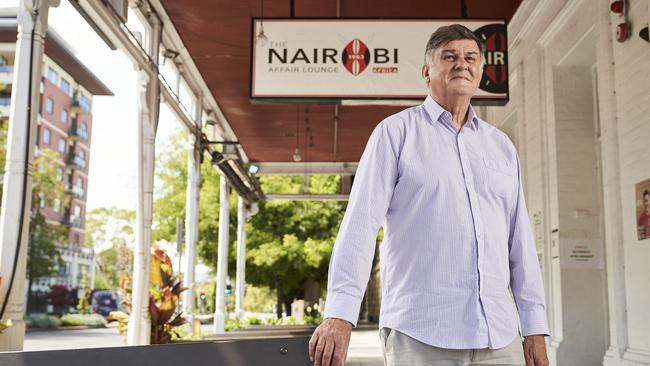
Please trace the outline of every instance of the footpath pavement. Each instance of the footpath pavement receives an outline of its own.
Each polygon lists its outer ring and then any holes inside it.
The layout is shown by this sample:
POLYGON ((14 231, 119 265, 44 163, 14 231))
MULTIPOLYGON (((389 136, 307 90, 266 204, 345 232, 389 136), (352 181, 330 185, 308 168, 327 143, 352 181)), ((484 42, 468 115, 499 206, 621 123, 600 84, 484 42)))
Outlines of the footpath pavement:
MULTIPOLYGON (((123 346, 125 342, 124 336, 120 335, 113 325, 108 328, 64 330, 48 330, 28 331, 25 338, 24 351, 31 351, 73 349, 103 347, 116 347, 123 346)), ((376 327, 359 327, 353 330, 346 365, 351 366, 383 366, 380 341, 376 327)), ((205 334, 210 327, 203 327, 205 334)))

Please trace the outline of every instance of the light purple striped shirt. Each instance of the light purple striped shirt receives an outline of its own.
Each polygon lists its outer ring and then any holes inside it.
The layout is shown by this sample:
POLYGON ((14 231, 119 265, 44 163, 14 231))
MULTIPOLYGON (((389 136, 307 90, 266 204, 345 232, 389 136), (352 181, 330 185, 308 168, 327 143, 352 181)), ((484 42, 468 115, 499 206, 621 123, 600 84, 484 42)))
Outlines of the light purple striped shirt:
POLYGON ((384 227, 384 238, 380 248, 382 291, 380 326, 395 329, 429 345, 452 349, 502 348, 511 343, 519 330, 518 311, 523 335, 549 334, 541 273, 524 199, 517 151, 505 134, 478 118, 471 107, 467 121, 459 132, 454 126, 451 115, 429 96, 424 103, 388 117, 377 126, 370 137, 359 163, 346 212, 341 224, 330 263, 327 298, 324 316, 344 319, 356 325, 373 258, 376 235, 380 226, 384 227))

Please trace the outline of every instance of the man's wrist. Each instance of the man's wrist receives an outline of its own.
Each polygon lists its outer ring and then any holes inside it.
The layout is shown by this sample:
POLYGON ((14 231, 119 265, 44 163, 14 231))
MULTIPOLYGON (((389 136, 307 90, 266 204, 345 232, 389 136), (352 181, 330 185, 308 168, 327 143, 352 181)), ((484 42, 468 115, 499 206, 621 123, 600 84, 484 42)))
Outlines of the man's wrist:
POLYGON ((343 322, 349 326, 351 328, 355 327, 354 326, 350 321, 344 319, 333 317, 327 317, 323 320, 334 320, 343 322))
POLYGON ((534 339, 541 339, 543 340, 546 335, 544 334, 530 334, 532 335, 528 335, 524 336, 524 340, 529 339, 533 340, 534 339))

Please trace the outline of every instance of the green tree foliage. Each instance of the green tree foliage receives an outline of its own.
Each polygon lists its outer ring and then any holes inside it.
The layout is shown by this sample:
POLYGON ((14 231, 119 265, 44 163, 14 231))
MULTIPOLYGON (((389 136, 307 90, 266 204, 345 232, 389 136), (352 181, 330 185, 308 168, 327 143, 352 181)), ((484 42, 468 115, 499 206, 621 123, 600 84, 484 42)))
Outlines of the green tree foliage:
MULTIPOLYGON (((278 314, 280 310, 280 303, 285 304, 285 312, 290 314, 290 303, 295 298, 303 298, 306 280, 313 280, 321 284, 326 283, 329 260, 336 234, 346 206, 344 202, 322 201, 273 201, 261 203, 259 213, 252 218, 247 228, 247 282, 257 286, 268 286, 278 291, 278 314)), ((266 192, 277 191, 284 186, 286 189, 279 192, 295 190, 301 184, 296 177, 263 177, 261 181, 266 192), (273 190, 267 189, 267 185, 274 186, 273 190)), ((330 191, 322 191, 318 193, 333 193, 338 186, 336 177, 324 177, 317 179, 312 177, 311 181, 325 187, 329 187, 330 191)))
POLYGON ((98 269, 95 276, 94 289, 114 289, 118 288, 120 279, 131 273, 131 269, 133 261, 133 251, 125 244, 116 244, 100 252, 97 257, 97 263, 98 269))
MULTIPOLYGON (((346 202, 324 201, 274 201, 260 203, 260 211, 246 224, 247 238, 247 261, 246 274, 247 282, 255 286, 264 286, 277 290, 279 303, 285 304, 286 312, 290 313, 289 305, 294 298, 303 298, 305 281, 313 280, 324 285, 327 278, 327 269, 335 236, 346 206, 346 202)), ((185 207, 187 180, 187 142, 183 131, 179 131, 158 150, 156 170, 157 193, 154 206, 154 240, 175 241, 176 232, 176 217, 185 217, 185 207)), ((198 255, 203 263, 216 270, 219 216, 219 174, 206 158, 201 165, 201 176, 198 255)), ((261 176, 260 182, 265 192, 282 193, 299 193, 305 190, 304 178, 300 176, 261 176)), ((237 197, 233 192, 230 196, 230 248, 228 266, 230 277, 235 275, 236 261, 237 197)), ((309 191, 313 193, 337 193, 340 179, 336 176, 312 176, 309 181, 309 191)))
POLYGON ((116 289, 119 285, 119 279, 131 272, 133 260, 133 252, 129 247, 133 246, 134 239, 135 211, 120 209, 113 207, 107 208, 103 207, 94 209, 87 214, 86 225, 86 244, 99 252, 97 259, 98 271, 96 272, 94 288, 107 289, 116 289))
MULTIPOLYGON (((162 240, 174 242, 176 237, 176 219, 180 217, 185 220, 186 197, 187 191, 188 143, 185 131, 179 130, 166 142, 162 145, 157 154, 156 177, 156 194, 154 206, 154 227, 153 236, 155 241, 162 240)), ((216 269, 216 260, 219 220, 219 183, 220 177, 216 167, 212 166, 210 159, 205 158, 202 163, 200 170, 201 175, 199 209, 199 238, 197 246, 198 255, 206 265, 216 269)), ((237 203, 235 194, 230 197, 230 237, 234 238, 236 234, 236 221, 237 203)), ((235 273, 231 265, 230 273, 235 273)))
POLYGON ((94 209, 87 213, 86 218, 85 243, 90 247, 96 248, 101 247, 114 246, 120 244, 131 244, 134 240, 135 215, 135 211, 131 210, 121 209, 114 207, 102 207, 94 209))
POLYGON ((69 234, 69 229, 63 225, 51 224, 47 223, 45 218, 39 211, 38 207, 42 204, 52 208, 57 200, 60 207, 65 207, 70 200, 65 193, 62 173, 59 169, 58 153, 49 149, 41 149, 34 160, 34 166, 32 176, 32 217, 30 221, 27 268, 28 288, 28 302, 32 294, 32 284, 40 278, 47 277, 55 274, 58 269, 64 265, 59 252, 59 247, 66 242, 69 234))
POLYGON ((32 284, 39 279, 44 277, 48 277, 56 274, 58 269, 63 267, 64 263, 60 256, 59 245, 67 240, 69 229, 62 225, 52 225, 47 223, 45 217, 38 212, 34 212, 30 221, 30 226, 28 250, 27 272, 28 284, 28 302, 32 295, 32 284))
POLYGON ((61 208, 66 207, 70 201, 70 197, 65 194, 65 189, 63 172, 62 167, 59 163, 59 153, 48 148, 44 148, 39 150, 37 155, 34 160, 34 164, 32 178, 32 207, 36 208, 42 203, 47 207, 54 207, 58 201, 61 208))

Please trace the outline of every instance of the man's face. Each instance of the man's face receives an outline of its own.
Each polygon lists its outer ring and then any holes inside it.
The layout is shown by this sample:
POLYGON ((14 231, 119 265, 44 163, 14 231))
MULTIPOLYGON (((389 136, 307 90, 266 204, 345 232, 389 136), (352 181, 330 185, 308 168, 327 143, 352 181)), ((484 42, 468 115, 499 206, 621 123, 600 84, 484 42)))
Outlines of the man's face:
POLYGON ((469 39, 452 41, 438 48, 431 51, 432 53, 429 63, 423 67, 422 74, 426 82, 428 80, 428 86, 434 96, 473 96, 478 88, 483 73, 480 51, 476 42, 469 39))
POLYGON ((650 195, 644 195, 643 198, 643 202, 644 208, 646 212, 650 212, 650 195))

